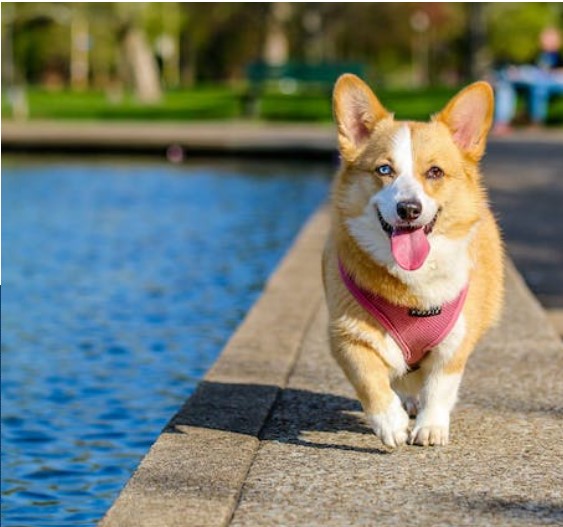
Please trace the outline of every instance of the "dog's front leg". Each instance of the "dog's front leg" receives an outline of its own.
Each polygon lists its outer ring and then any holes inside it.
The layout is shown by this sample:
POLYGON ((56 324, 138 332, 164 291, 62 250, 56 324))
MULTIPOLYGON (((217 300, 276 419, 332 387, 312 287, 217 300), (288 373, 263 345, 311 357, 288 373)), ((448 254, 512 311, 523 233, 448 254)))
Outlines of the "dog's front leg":
POLYGON ((446 445, 449 440, 449 434, 450 414, 455 404, 462 375, 461 373, 448 373, 441 368, 437 368, 430 371, 420 395, 420 408, 414 428, 411 433, 409 443, 423 446, 446 445))
POLYGON ((341 338, 333 340, 332 345, 333 354, 353 386, 361 403, 367 419, 375 433, 385 445, 394 448, 406 443, 409 418, 402 406, 400 399, 391 388, 388 368, 373 348, 364 343, 341 338))
POLYGON ((449 440, 450 415, 456 402, 465 364, 473 345, 466 337, 464 320, 461 316, 450 334, 431 354, 421 368, 424 381, 419 397, 420 407, 415 424, 409 438, 409 443, 424 446, 446 445, 449 440))

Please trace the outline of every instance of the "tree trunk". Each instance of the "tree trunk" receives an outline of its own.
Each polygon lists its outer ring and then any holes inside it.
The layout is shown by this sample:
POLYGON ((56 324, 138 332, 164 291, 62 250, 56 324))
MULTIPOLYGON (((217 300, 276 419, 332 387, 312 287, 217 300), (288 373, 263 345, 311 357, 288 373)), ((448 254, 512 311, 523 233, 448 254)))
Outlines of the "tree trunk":
POLYGON ((76 8, 72 12, 71 27, 71 54, 70 67, 71 87, 76 90, 82 90, 88 88, 89 80, 89 33, 88 22, 85 16, 76 8))
POLYGON ((126 29, 122 42, 125 59, 130 70, 138 99, 144 103, 154 103, 159 101, 162 95, 161 90, 158 65, 149 46, 144 33, 138 27, 130 27, 126 29))
POLYGON ((486 26, 483 5, 478 3, 468 3, 467 7, 469 11, 468 16, 467 42, 469 59, 467 65, 467 72, 468 80, 473 80, 483 78, 486 74, 490 67, 490 59, 486 45, 486 26))
POLYGON ((267 64, 276 66, 285 64, 288 60, 289 56, 289 43, 286 28, 286 24, 292 13, 292 7, 290 3, 282 2, 270 4, 270 14, 264 46, 263 53, 263 59, 267 64))
POLYGON ((180 66, 180 81, 182 86, 191 87, 195 84, 197 77, 197 54, 195 44, 188 30, 184 29, 180 36, 179 56, 180 66))

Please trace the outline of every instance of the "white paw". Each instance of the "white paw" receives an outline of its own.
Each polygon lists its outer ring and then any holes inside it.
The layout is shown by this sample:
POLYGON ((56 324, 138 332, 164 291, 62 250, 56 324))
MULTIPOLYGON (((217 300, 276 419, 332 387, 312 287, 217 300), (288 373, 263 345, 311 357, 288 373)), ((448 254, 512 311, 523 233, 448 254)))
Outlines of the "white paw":
POLYGON ((428 446, 444 446, 448 444, 449 438, 449 431, 448 427, 438 426, 415 426, 410 435, 409 440, 409 444, 413 445, 428 446))
POLYGON ((399 398, 394 394, 394 398, 386 411, 378 414, 372 414, 367 416, 367 420, 376 434, 386 446, 394 448, 405 444, 407 440, 408 436, 407 430, 409 422, 409 418, 402 406, 399 398))
POLYGON ((442 411, 436 411, 432 412, 427 410, 426 412, 421 412, 418 417, 414 428, 411 432, 409 439, 409 444, 424 446, 444 446, 448 444, 449 436, 449 414, 442 411))

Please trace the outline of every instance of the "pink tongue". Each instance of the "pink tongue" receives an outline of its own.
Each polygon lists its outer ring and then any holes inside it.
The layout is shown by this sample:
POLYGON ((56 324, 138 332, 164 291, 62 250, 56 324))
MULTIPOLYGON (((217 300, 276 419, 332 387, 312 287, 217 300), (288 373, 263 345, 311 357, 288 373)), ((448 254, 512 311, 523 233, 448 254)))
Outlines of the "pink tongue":
POLYGON ((430 246, 423 228, 413 230, 401 230, 393 231, 391 238, 391 250, 394 257, 399 266, 406 270, 412 271, 418 269, 422 266, 426 259, 430 250, 430 246))

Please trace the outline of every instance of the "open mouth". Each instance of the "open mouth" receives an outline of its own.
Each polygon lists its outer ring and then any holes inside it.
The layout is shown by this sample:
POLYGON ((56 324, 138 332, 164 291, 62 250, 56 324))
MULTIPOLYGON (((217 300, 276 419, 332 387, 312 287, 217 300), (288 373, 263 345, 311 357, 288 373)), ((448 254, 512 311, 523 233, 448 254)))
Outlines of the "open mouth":
POLYGON ((383 229, 389 237, 391 246, 391 252, 396 262, 402 269, 410 271, 419 269, 424 263, 430 251, 430 244, 428 240, 428 236, 432 231, 437 219, 440 209, 436 213, 432 220, 424 226, 420 225, 404 224, 393 226, 384 220, 378 208, 377 209, 377 215, 383 229))
POLYGON ((442 209, 438 209, 438 210, 433 218, 430 222, 423 226, 413 225, 399 225, 395 227, 385 221, 379 209, 380 208, 376 208, 378 218, 383 229, 388 235, 390 237, 395 233, 406 233, 415 231, 419 229, 423 228, 424 234, 428 235, 431 233, 436 223, 439 214, 442 209))

